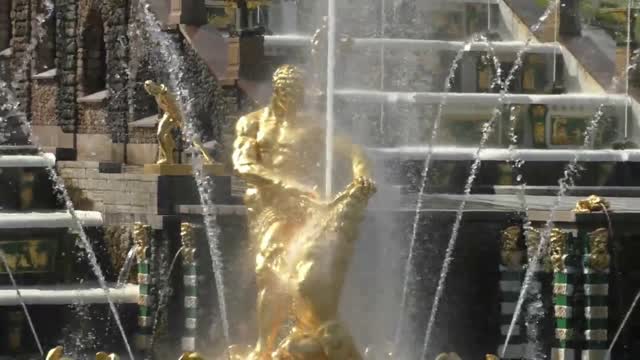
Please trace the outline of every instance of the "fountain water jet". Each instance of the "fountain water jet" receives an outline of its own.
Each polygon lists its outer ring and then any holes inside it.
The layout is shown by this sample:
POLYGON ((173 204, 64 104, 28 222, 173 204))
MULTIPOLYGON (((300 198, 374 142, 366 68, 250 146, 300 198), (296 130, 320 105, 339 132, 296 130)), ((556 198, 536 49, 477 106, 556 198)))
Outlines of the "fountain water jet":
POLYGON ((125 283, 129 275, 134 262, 135 255, 136 255, 137 246, 135 244, 129 251, 126 256, 125 261, 121 270, 119 273, 116 285, 121 287, 125 283))
MULTIPOLYGON (((407 298, 409 291, 409 280, 412 275, 412 266, 421 213, 423 205, 423 196, 426 190, 427 186, 429 171, 433 154, 433 147, 437 138, 447 102, 447 97, 453 84, 458 66, 469 46, 478 40, 475 34, 469 41, 457 51, 444 84, 444 94, 440 102, 433 124, 432 132, 425 159, 421 176, 422 180, 420 186, 417 199, 416 208, 409 247, 409 253, 405 265, 403 286, 400 305, 401 307, 400 318, 396 327, 394 342, 394 347, 398 347, 404 325, 404 318, 405 308, 407 304, 407 298)), ((493 57, 499 70, 500 68, 499 63, 494 55, 493 57)))
POLYGON ((326 158, 325 167, 325 195, 327 199, 331 198, 332 194, 334 146, 335 122, 334 104, 335 98, 335 78, 336 56, 336 0, 328 0, 327 35, 328 46, 327 47, 327 77, 326 81, 327 85, 326 94, 326 134, 325 138, 326 144, 325 154, 326 158))
MULTIPOLYGON (((46 167, 49 177, 53 183, 59 199, 65 206, 72 219, 73 228, 69 229, 78 232, 80 240, 79 247, 84 248, 87 253, 91 267, 101 287, 105 293, 109 306, 121 335, 130 359, 135 359, 127 338, 120 318, 114 303, 109 293, 109 289, 88 237, 76 212, 70 197, 63 182, 57 174, 53 164, 46 167)), ((53 3, 49 0, 45 0, 43 4, 48 13, 45 15, 40 13, 36 17, 36 30, 32 35, 24 57, 18 67, 18 69, 26 69, 31 63, 34 51, 45 32, 43 24, 46 20, 53 12, 53 3)), ((0 80, 0 93, 6 98, 6 102, 3 108, 10 111, 14 111, 19 108, 19 103, 15 97, 8 84, 0 80)), ((30 122, 25 117, 19 116, 22 128, 28 137, 29 143, 36 145, 38 154, 44 157, 44 151, 37 144, 37 139, 33 134, 30 122)))
MULTIPOLYGON (((488 140, 497 119, 502 114, 502 110, 496 107, 491 118, 483 125, 482 137, 478 148, 476 152, 474 163, 472 164, 470 174, 465 185, 464 193, 464 197, 456 213, 456 216, 446 251, 440 277, 434 298, 425 336, 423 351, 420 358, 424 359, 427 355, 430 340, 434 325, 439 303, 443 293, 450 264, 453 261, 452 256, 455 246, 463 214, 464 208, 470 196, 472 187, 480 167, 481 162, 480 153, 484 148, 488 140)), ((515 78, 516 73, 523 64, 523 57, 528 45, 531 43, 532 39, 530 36, 525 43, 525 45, 517 54, 513 65, 503 85, 499 103, 503 104, 510 84, 515 78)), ((531 33, 536 33, 557 5, 558 1, 556 0, 551 2, 537 23, 531 27, 531 33)))
POLYGON ((637 305, 640 300, 640 291, 638 291, 632 303, 623 320, 617 330, 606 353, 605 358, 607 360, 609 360, 612 352, 621 334, 633 311, 637 305))
POLYGON ((41 356, 44 356, 44 352, 41 343, 34 325, 27 307, 23 299, 19 288, 16 282, 6 258, 4 253, 0 248, 0 261, 3 265, 6 270, 10 280, 15 290, 21 306, 22 308, 37 346, 41 356))
MULTIPOLYGON (((535 255, 526 271, 522 287, 516 306, 515 310, 503 348, 502 355, 505 353, 516 322, 519 316, 526 292, 531 282, 537 264, 545 252, 548 245, 553 224, 553 220, 562 200, 566 194, 568 187, 573 184, 573 178, 579 173, 578 162, 580 159, 580 151, 578 151, 571 162, 565 168, 563 176, 559 181, 560 187, 558 191, 541 236, 541 240, 535 255)), ((594 136, 599 127, 600 121, 604 113, 604 106, 607 104, 601 104, 589 123, 584 136, 584 142, 581 150, 591 148, 594 140, 594 136)), ((630 65, 625 69, 625 76, 628 77, 631 70, 636 68, 640 59, 640 52, 636 50, 633 56, 629 61, 630 65)), ((620 79, 614 76, 610 90, 616 89, 620 79)))
MULTIPOLYGON (((185 122, 184 136, 192 148, 198 136, 193 123, 193 112, 191 106, 192 99, 190 90, 186 83, 182 82, 180 75, 184 74, 185 67, 184 62, 179 56, 179 51, 168 35, 163 32, 161 25, 155 15, 151 12, 147 1, 141 0, 139 4, 141 19, 151 37, 160 46, 160 53, 166 61, 168 70, 170 87, 177 92, 177 104, 185 122)), ((193 171, 198 189, 198 193, 201 201, 206 232, 211 253, 213 270, 218 297, 218 301, 226 344, 231 344, 229 333, 229 326, 225 295, 222 259, 219 250, 219 238, 220 230, 216 222, 216 209, 210 198, 212 191, 212 185, 202 171, 194 164, 193 171)))
POLYGON ((150 349, 153 349, 153 345, 156 339, 157 327, 160 321, 161 314, 163 310, 167 307, 168 303, 169 296, 171 292, 170 279, 171 281, 171 274, 174 268, 178 258, 184 249, 184 245, 177 250, 177 251, 171 262, 167 273, 165 278, 162 282, 161 288, 159 292, 159 297, 157 310, 155 313, 152 328, 150 345, 150 349))

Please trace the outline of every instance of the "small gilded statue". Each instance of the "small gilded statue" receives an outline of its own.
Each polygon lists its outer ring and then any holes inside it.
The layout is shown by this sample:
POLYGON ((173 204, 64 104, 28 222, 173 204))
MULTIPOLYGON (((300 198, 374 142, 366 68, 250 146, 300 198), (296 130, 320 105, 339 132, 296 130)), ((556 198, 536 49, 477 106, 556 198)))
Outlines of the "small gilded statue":
MULTIPOLYGON (((157 134, 159 149, 157 164, 175 164, 176 160, 174 155, 176 147, 173 131, 176 129, 182 129, 184 125, 183 117, 178 105, 175 95, 170 92, 164 84, 158 84, 151 80, 147 80, 144 84, 145 91, 154 97, 159 108, 163 113, 158 125, 157 134)), ((199 141, 194 139, 193 145, 201 155, 206 165, 215 163, 199 141)))
POLYGON ((566 268, 566 260, 568 253, 568 248, 569 234, 559 229, 555 228, 551 230, 550 243, 550 256, 552 265, 554 272, 563 272, 566 268))
POLYGON ((521 230, 520 226, 510 226, 502 232, 502 240, 501 259, 503 265, 512 270, 516 270, 521 268, 524 253, 519 244, 521 235, 521 230))
POLYGON ((589 245, 590 251, 586 259, 585 265, 594 270, 603 272, 609 268, 610 258, 608 247, 609 230, 605 228, 600 228, 589 234, 589 245))
POLYGON ((583 200, 578 201, 574 210, 575 213, 590 213, 600 211, 605 211, 609 210, 610 206, 608 201, 596 195, 592 195, 587 198, 583 200))
POLYGON ((249 213, 250 234, 258 252, 256 257, 258 341, 248 357, 237 355, 236 359, 268 360, 273 359, 300 359, 345 360, 362 358, 349 333, 338 318, 338 303, 359 227, 370 197, 375 193, 375 186, 371 178, 368 162, 360 148, 341 138, 334 140, 339 157, 350 162, 352 170, 351 181, 342 192, 332 199, 322 199, 316 190, 323 182, 324 139, 319 134, 325 133, 318 125, 300 111, 304 103, 305 86, 302 72, 295 66, 285 65, 277 69, 273 77, 273 95, 270 105, 240 118, 237 123, 233 157, 234 170, 248 183, 245 200, 249 213), (277 344, 289 313, 293 316, 294 326, 286 332, 283 340, 277 344))

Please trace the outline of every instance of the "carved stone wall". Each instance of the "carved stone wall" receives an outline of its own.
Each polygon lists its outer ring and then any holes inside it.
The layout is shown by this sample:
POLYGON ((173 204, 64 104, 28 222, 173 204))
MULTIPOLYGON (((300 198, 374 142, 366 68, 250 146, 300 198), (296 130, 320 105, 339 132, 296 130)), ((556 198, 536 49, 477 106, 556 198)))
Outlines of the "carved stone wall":
POLYGON ((58 89, 55 78, 51 79, 34 80, 32 90, 31 113, 32 113, 33 125, 57 125, 56 118, 56 101, 58 93, 58 89))
POLYGON ((104 102, 84 102, 79 105, 79 117, 80 119, 77 132, 83 134, 106 134, 110 132, 107 123, 108 113, 104 102))
POLYGON ((111 136, 114 143, 122 143, 126 141, 127 131, 126 127, 128 108, 128 90, 126 92, 128 56, 127 13, 126 2, 119 0, 104 1, 98 0, 81 0, 78 9, 79 16, 77 37, 78 49, 77 70, 79 81, 78 96, 88 95, 94 91, 100 91, 99 87, 103 87, 109 92, 109 101, 106 105, 108 132, 111 136))
POLYGON ((30 63, 27 57, 27 52, 30 41, 31 33, 30 21, 31 22, 30 0, 14 0, 13 4, 12 21, 12 32, 11 45, 13 53, 11 64, 13 75, 14 92, 20 104, 19 108, 21 112, 25 112, 29 109, 30 95, 30 89, 29 85, 30 75, 30 63))
POLYGON ((10 43, 12 26, 11 25, 11 14, 12 0, 4 0, 0 2, 0 51, 1 51, 9 47, 10 43))
POLYGON ((77 50, 78 46, 76 33, 77 19, 77 0, 56 0, 56 28, 57 42, 58 46, 56 46, 58 79, 58 96, 56 109, 58 124, 64 132, 73 132, 75 129, 75 125, 77 117, 77 95, 76 91, 77 83, 77 50))

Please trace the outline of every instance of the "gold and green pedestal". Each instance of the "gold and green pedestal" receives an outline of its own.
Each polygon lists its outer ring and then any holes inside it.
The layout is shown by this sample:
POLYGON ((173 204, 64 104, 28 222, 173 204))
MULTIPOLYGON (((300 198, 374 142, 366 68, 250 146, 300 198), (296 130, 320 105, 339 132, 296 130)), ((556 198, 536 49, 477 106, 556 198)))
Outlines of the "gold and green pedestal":
POLYGON ((138 304, 139 308, 138 321, 138 333, 135 339, 136 348, 145 354, 150 351, 152 332, 153 317, 151 313, 152 301, 151 291, 150 262, 149 256, 150 234, 150 227, 137 222, 134 226, 134 240, 136 248, 136 254, 138 266, 138 275, 139 295, 138 304))
POLYGON ((193 234, 193 225, 189 223, 185 222, 181 224, 182 256, 184 295, 184 312, 185 316, 184 323, 185 328, 181 343, 183 352, 192 352, 196 351, 197 319, 198 292, 197 281, 197 263, 195 241, 193 234))
POLYGON ((584 252, 583 259, 584 289, 585 302, 584 313, 585 320, 584 333, 584 347, 582 351, 582 360, 605 360, 608 347, 608 317, 609 271, 610 257, 608 249, 609 233, 607 228, 600 228, 582 237, 584 252))
POLYGON ((521 233, 521 226, 510 226, 502 232, 501 264, 499 268, 500 272, 500 310, 500 323, 501 339, 498 353, 503 355, 502 359, 521 359, 524 354, 524 334, 521 317, 517 321, 511 335, 506 351, 504 351, 504 344, 508 335, 511 322, 515 312, 522 285, 522 280, 524 271, 522 262, 524 253, 520 246, 521 233))
POLYGON ((556 228, 551 231, 551 260, 554 272, 553 283, 553 298, 555 321, 555 339, 551 354, 551 360, 575 360, 577 346, 577 342, 575 324, 575 287, 578 274, 578 270, 579 262, 572 245, 573 239, 572 234, 556 228))
POLYGON ((547 345, 543 338, 547 328, 547 316, 551 316, 551 314, 547 315, 546 309, 550 308, 551 299, 549 296, 548 287, 551 282, 551 264, 549 260, 548 251, 538 256, 541 240, 541 236, 539 231, 533 228, 528 228, 525 232, 525 243, 527 251, 527 259, 528 266, 535 266, 528 289, 528 293, 525 299, 523 307, 524 320, 527 337, 527 341, 524 359, 531 360, 538 360, 542 354, 548 354, 548 350, 547 345), (536 256, 538 261, 534 263, 536 256))

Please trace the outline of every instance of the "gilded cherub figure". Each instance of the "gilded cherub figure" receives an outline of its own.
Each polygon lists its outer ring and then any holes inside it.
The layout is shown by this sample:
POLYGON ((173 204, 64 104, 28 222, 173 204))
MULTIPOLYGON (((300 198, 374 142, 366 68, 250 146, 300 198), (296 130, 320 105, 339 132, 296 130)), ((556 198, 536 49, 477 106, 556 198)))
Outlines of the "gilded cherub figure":
POLYGON ((550 243, 550 255, 552 266, 555 272, 560 272, 564 271, 566 266, 565 261, 566 257, 568 254, 568 246, 569 234, 559 229, 555 228, 551 230, 550 243))
POLYGON ((242 117, 237 122, 233 158, 234 168, 237 174, 246 180, 248 187, 245 198, 249 213, 250 236, 258 251, 256 258, 258 333, 258 341, 249 359, 310 359, 313 352, 320 359, 357 359, 361 358, 337 318, 337 302, 356 231, 369 198, 375 191, 368 164, 360 148, 341 138, 336 139, 336 152, 352 163, 352 182, 335 199, 326 201, 321 199, 316 190, 323 182, 324 140, 323 129, 300 111, 304 104, 305 85, 302 72, 295 66, 285 65, 277 69, 273 77, 273 96, 269 106, 242 117), (339 256, 329 260, 335 265, 330 270, 331 278, 325 278, 319 272, 320 257, 327 253, 318 250, 322 246, 333 246, 339 256), (276 349, 277 337, 289 312, 294 312, 296 327, 276 349), (340 341, 344 346, 338 350, 331 346, 340 341), (319 237, 327 235, 326 241, 319 241, 319 237))
POLYGON ((521 234, 521 230, 520 226, 510 226, 502 232, 502 245, 501 254, 502 264, 510 269, 515 270, 521 268, 522 264, 523 252, 519 245, 521 234))
POLYGON ((605 228, 600 228, 589 234, 589 238, 590 252, 586 260, 589 267, 597 271, 604 271, 609 268, 610 258, 608 247, 609 230, 605 228))
MULTIPOLYGON (((176 147, 173 133, 174 129, 180 129, 184 127, 184 122, 182 114, 179 108, 177 100, 174 94, 172 94, 164 84, 158 84, 151 80, 147 80, 144 84, 145 91, 154 97, 159 108, 163 113, 158 125, 157 134, 159 149, 157 164, 175 164, 176 162, 174 154, 176 147)), ((203 147, 199 140, 194 140, 193 145, 202 156, 206 164, 213 164, 214 161, 203 147)))

